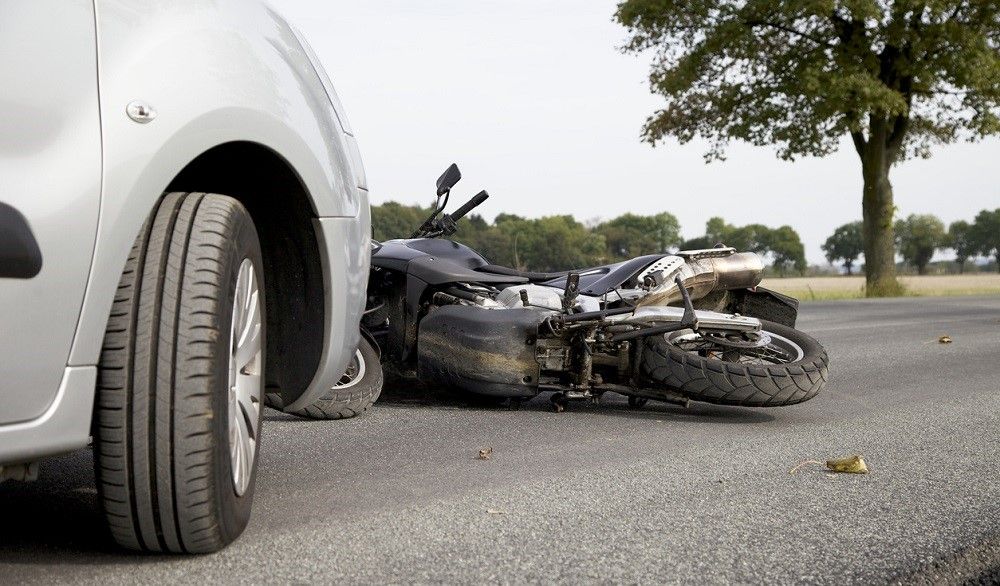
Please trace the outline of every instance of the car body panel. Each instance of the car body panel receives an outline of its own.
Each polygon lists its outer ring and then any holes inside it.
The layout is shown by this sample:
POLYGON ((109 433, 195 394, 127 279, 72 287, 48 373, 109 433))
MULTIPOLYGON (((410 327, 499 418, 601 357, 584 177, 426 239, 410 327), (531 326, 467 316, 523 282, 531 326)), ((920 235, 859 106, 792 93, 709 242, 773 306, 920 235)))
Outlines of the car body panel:
MULTIPOLYGON (((34 433, 33 458, 58 453, 87 440, 46 434, 46 421, 74 420, 73 430, 89 429, 94 394, 68 397, 78 385, 59 385, 66 372, 91 369, 98 364, 106 324, 126 259, 138 233, 164 191, 187 165, 211 148, 236 141, 260 144, 280 156, 296 174, 311 201, 325 284, 324 349, 314 379, 297 404, 312 402, 337 381, 347 367, 359 339, 358 322, 364 309, 370 239, 367 183, 357 143, 353 136, 321 66, 313 61, 285 20, 258 0, 60 0, 38 2, 50 19, 37 25, 52 32, 47 57, 72 53, 77 69, 54 81, 65 84, 86 75, 92 86, 89 94, 76 91, 73 120, 79 128, 90 115, 89 142, 75 145, 58 140, 59 158, 48 164, 50 179, 78 187, 71 207, 62 196, 29 205, 46 263, 56 258, 54 245, 76 254, 61 264, 60 280, 38 294, 77 299, 37 325, 63 324, 61 356, 55 351, 44 360, 50 376, 24 387, 1 386, 0 437, 16 428, 21 443, 34 433), (90 47, 71 50, 58 27, 68 6, 89 8, 90 47), (141 122, 129 117, 126 107, 136 100, 150 107, 154 116, 141 122), (25 398, 18 417, 11 419, 9 405, 25 398), (49 234, 61 228, 63 240, 53 244, 49 234), (15 428, 1 423, 22 420, 15 428), (63 275, 71 264, 72 280, 63 275), (86 167, 85 178, 76 167, 86 167)), ((21 456, 0 439, 0 464, 21 456)), ((36 144, 27 137, 0 138, 6 148, 36 144)), ((0 343, 16 348, 5 323, 0 343)), ((37 336, 36 345, 51 345, 51 331, 37 336)), ((38 309, 21 296, 17 307, 37 313, 38 309)), ((29 93, 39 93, 37 80, 23 79, 29 93)), ((31 71, 29 65, 14 65, 22 77, 31 71)), ((33 3, 3 3, 16 10, 33 3)), ((1 152, 0 163, 17 162, 1 152)), ((23 349, 13 356, 22 359, 30 355, 23 349)), ((3 19, 6 36, 9 20, 3 19)))
POLYGON ((56 397, 42 415, 31 420, 15 424, 0 426, 0 464, 10 464, 30 462, 49 455, 66 452, 85 447, 89 443, 91 428, 90 413, 94 401, 97 367, 68 367, 63 370, 61 381, 57 388, 56 397))
POLYGON ((101 182, 101 136, 98 97, 95 25, 92 0, 35 0, 33 2, 0 2, 0 56, 0 66, 0 198, 24 216, 42 256, 42 269, 31 278, 15 279, 0 278, 0 425, 40 418, 59 392, 84 296, 97 229, 101 182))
POLYGON ((284 20, 264 5, 253 11, 244 0, 158 2, 154 0, 96 0, 100 42, 101 96, 105 149, 105 185, 92 281, 71 357, 72 365, 97 363, 101 337, 121 270, 133 241, 154 202, 173 179, 195 156, 217 145, 235 141, 252 141, 270 148, 288 161, 310 194, 318 217, 357 217, 361 203, 347 141, 326 92, 307 55, 284 20), (140 98, 156 110, 156 118, 148 124, 136 124, 124 114, 127 103, 140 98))

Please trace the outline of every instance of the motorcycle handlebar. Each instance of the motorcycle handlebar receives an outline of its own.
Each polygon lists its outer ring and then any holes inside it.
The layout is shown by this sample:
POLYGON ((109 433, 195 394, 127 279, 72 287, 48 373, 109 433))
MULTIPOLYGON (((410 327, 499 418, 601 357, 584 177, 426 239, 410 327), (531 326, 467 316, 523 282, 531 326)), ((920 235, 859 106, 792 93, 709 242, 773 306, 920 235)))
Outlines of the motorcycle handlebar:
POLYGON ((472 198, 455 211, 453 214, 450 214, 452 220, 456 222, 482 203, 489 198, 489 194, 484 190, 479 193, 472 198))

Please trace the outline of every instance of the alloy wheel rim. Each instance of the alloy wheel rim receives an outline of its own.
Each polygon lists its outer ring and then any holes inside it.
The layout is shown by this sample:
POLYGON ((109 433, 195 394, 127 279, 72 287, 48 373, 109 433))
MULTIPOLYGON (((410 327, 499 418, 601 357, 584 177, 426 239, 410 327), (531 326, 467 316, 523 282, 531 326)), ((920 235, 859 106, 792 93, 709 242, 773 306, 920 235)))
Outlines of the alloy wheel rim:
POLYGON ((736 362, 747 364, 765 365, 770 364, 790 364, 802 360, 805 355, 803 348, 795 342, 788 338, 769 331, 761 330, 760 334, 766 341, 765 345, 759 348, 749 348, 743 349, 720 346, 710 338, 703 337, 700 333, 689 330, 683 330, 676 332, 664 334, 664 341, 681 350, 697 354, 703 357, 718 359, 728 362, 736 362))
POLYGON ((228 386, 228 439, 234 490, 238 496, 242 496, 250 485, 259 435, 261 400, 262 325, 260 302, 260 293, 253 262, 249 259, 244 259, 239 267, 232 310, 228 386))
POLYGON ((366 373, 366 364, 364 358, 359 348, 355 354, 345 373, 333 388, 338 390, 354 386, 360 382, 364 377, 366 373))

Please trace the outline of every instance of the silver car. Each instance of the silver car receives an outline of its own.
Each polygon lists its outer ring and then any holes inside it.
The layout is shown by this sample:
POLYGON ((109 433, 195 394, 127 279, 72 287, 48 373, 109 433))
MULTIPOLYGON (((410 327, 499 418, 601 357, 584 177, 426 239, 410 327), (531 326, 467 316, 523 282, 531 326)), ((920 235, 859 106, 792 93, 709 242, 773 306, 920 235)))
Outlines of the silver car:
MULTIPOLYGON (((299 33, 267 6, 256 1, 34 0, 0 2, 0 87, 0 301, 0 478, 31 479, 43 458, 93 445, 101 500, 115 540, 125 547, 144 551, 203 552, 219 549, 242 533, 251 511, 264 401, 292 412, 341 397, 329 393, 357 358, 369 263, 370 227, 367 185, 355 138, 328 77, 299 33)), ((351 415, 370 405, 373 394, 350 392, 330 417, 351 415)))

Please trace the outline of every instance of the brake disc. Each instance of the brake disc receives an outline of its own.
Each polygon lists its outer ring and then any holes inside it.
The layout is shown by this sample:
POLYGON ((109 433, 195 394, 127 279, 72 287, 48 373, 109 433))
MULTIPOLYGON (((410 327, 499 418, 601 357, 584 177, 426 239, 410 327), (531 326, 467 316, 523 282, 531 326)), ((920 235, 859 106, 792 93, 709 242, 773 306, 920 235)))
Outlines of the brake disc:
POLYGON ((721 346, 744 349, 759 348, 768 346, 772 341, 770 336, 763 332, 741 332, 737 333, 731 332, 727 333, 719 332, 702 332, 703 339, 710 341, 721 346))

